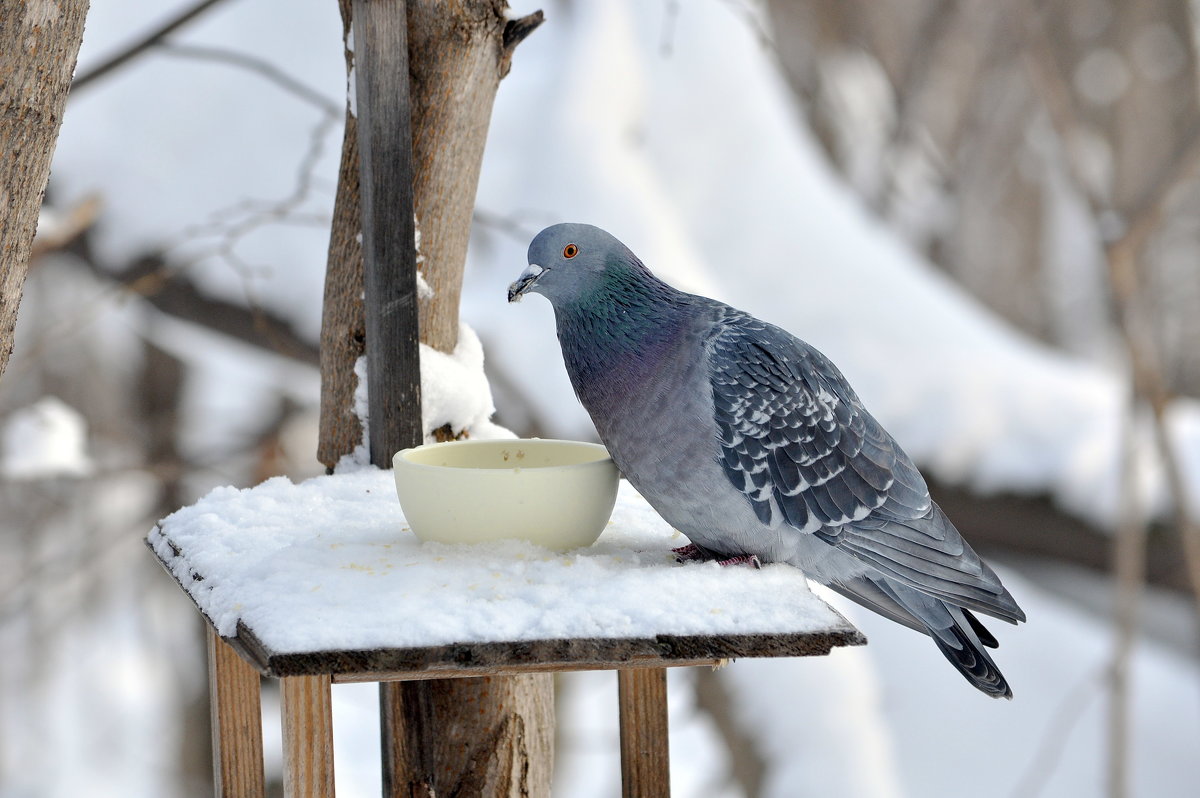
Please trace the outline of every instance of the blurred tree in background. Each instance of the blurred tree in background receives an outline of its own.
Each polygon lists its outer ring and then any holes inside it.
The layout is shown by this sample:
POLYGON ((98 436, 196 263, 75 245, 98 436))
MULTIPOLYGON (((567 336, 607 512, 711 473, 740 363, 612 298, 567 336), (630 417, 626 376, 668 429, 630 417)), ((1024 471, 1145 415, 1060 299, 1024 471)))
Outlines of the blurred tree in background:
MULTIPOLYGON (((336 2, 327 0, 332 82, 316 89, 262 48, 183 44, 193 26, 242 6, 233 0, 178 3, 176 12, 126 11, 133 38, 77 77, 71 103, 120 103, 131 116, 142 105, 203 102, 232 107, 229 141, 283 167, 256 199, 229 195, 220 209, 180 230, 166 229, 134 256, 114 257, 108 242, 143 231, 103 229, 105 192, 60 205, 53 180, 35 243, 14 356, 0 382, 0 640, 11 654, 0 668, 0 798, 46 790, 83 795, 92 784, 127 784, 127 772, 40 776, 22 770, 52 760, 143 764, 137 795, 171 783, 180 795, 206 793, 210 769, 202 623, 142 548, 142 538, 155 520, 220 484, 246 486, 280 474, 299 480, 324 471, 316 461, 318 314, 307 325, 252 287, 262 260, 287 275, 290 252, 245 254, 262 231, 278 227, 324 252, 333 204, 337 134, 345 114, 336 2), (122 94, 118 77, 146 64, 176 80, 187 71, 230 74, 235 85, 205 98, 122 94), (28 440, 63 447, 80 449, 72 462, 26 463, 28 440), (296 114, 261 120, 254 106, 264 94, 296 114), (215 260, 243 281, 232 293, 211 281, 215 260), (131 706, 141 715, 133 733, 124 716, 131 706)), ((1122 368, 1133 354, 1151 362, 1159 391, 1200 397, 1200 224, 1197 220, 1200 148, 1195 6, 1186 0, 703 0, 729 9, 775 57, 812 137, 863 202, 952 279, 1022 330, 1068 353, 1122 368), (1114 280, 1114 243, 1133 241, 1132 284, 1114 280)), ((1100 568, 1109 560, 1109 540, 1080 520, 1063 519, 1046 497, 978 497, 961 485, 961 501, 977 507, 975 520, 1046 537, 1049 523, 1075 525, 1057 555, 1100 568)), ((738 701, 721 673, 696 676, 697 701, 735 755, 736 795, 766 791, 764 753, 737 730, 738 701)), ((202 188, 176 184, 171 164, 210 155, 171 139, 143 156, 162 204, 202 188)), ((531 231, 493 207, 475 213, 477 228, 526 241, 531 231)), ((521 435, 551 427, 529 407, 500 407, 501 416, 521 435)), ((547 4, 546 38, 586 5, 609 0, 563 0, 547 4)), ((1177 540, 1171 539, 1156 573, 1175 588, 1185 584, 1177 540)), ((642 4, 650 24, 691 13, 688 3, 642 4)), ((515 397, 530 389, 490 360, 493 382, 515 397)))
POLYGON ((1193 169, 1200 143, 1193 4, 1186 0, 1073 0, 996 3, 985 0, 910 0, 880 3, 869 0, 772 0, 768 4, 781 64, 825 152, 867 202, 934 262, 993 309, 1033 335, 1066 350, 1095 358, 1113 357, 1117 319, 1106 274, 1104 248, 1168 189, 1167 207, 1140 259, 1141 300, 1154 310, 1153 341, 1171 391, 1200 395, 1200 268, 1200 231, 1194 211, 1200 191, 1193 169))

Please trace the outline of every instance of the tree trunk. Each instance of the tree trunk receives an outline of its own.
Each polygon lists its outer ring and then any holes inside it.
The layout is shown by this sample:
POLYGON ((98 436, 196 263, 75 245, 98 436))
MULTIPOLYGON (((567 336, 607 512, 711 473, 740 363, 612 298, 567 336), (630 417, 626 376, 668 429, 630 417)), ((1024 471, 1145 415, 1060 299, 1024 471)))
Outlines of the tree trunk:
MULTIPOLYGON (((540 11, 520 19, 505 19, 503 0, 459 0, 453 3, 413 0, 407 3, 412 134, 414 203, 421 249, 420 272, 430 291, 421 293, 418 307, 421 342, 448 353, 457 345, 459 299, 477 184, 493 102, 501 78, 508 73, 514 49, 543 19, 540 11)), ((353 409, 354 362, 365 353, 365 336, 357 118, 348 111, 327 267, 321 342, 322 390, 318 458, 328 469, 362 441, 362 431, 353 409)), ((351 24, 350 0, 338 0, 345 32, 351 24)), ((352 73, 354 53, 346 48, 347 70, 352 73)))
MULTIPOLYGON (((540 12, 522 20, 506 20, 503 1, 461 0, 452 3, 412 0, 407 3, 408 73, 411 112, 414 208, 419 224, 422 277, 431 290, 422 294, 418 305, 420 341, 447 352, 457 344, 458 306, 473 204, 493 100, 501 77, 508 71, 512 50, 541 20, 540 12)), ((435 680, 380 685, 385 796, 440 795, 518 796, 549 795, 552 766, 553 686, 551 674, 515 677, 435 680)), ((389 147, 376 129, 396 108, 359 108, 362 120, 348 110, 327 271, 321 345, 322 396, 319 459, 329 468, 362 441, 362 429, 354 411, 355 361, 367 351, 367 309, 364 305, 364 244, 371 247, 372 262, 386 262, 397 232, 413 222, 410 218, 380 219, 381 207, 405 213, 403 201, 389 202, 395 181, 375 181, 391 164, 377 164, 364 176, 359 169, 389 147), (391 243, 380 246, 381 227, 391 243), (376 210, 368 221, 363 212, 369 206, 376 210)), ((386 76, 355 74, 388 57, 382 37, 356 36, 354 46, 363 57, 356 66, 354 49, 346 47, 347 67, 361 96, 383 105, 403 92, 386 90, 386 76)), ((339 0, 345 34, 352 29, 353 2, 339 0)), ((384 444, 372 434, 372 450, 384 444)), ((372 396, 372 409, 384 406, 372 396)), ((405 412, 389 405, 384 412, 405 412)), ((372 15, 387 9, 369 7, 372 15)))
POLYGON ((0 154, 0 280, 0 372, 2 376, 13 347, 16 318, 43 196, 81 41, 88 0, 0 0, 0 154))
POLYGON ((552 674, 530 674, 521 676, 468 678, 391 683, 380 687, 390 688, 381 704, 385 798, 468 796, 518 798, 549 796, 552 771, 553 727, 553 691, 548 683, 552 674))
POLYGON ((423 261, 422 274, 431 291, 420 304, 421 340, 439 351, 451 352, 457 344, 459 300, 476 191, 489 122, 500 79, 509 69, 512 50, 542 20, 540 11, 525 20, 506 20, 501 13, 508 4, 497 0, 459 0, 447 14, 446 4, 421 0, 407 3, 412 86, 414 181, 415 208, 423 261))
MULTIPOLYGON (((321 391, 318 460, 331 470, 342 455, 350 453, 362 440, 362 429, 354 408, 353 398, 357 380, 354 373, 355 361, 365 354, 365 310, 363 305, 364 279, 361 237, 362 217, 360 197, 357 119, 348 104, 327 261, 320 346, 321 391)), ((339 0, 345 42, 351 27, 351 0, 339 0)), ((352 74, 354 53, 346 46, 345 53, 347 73, 352 74)))

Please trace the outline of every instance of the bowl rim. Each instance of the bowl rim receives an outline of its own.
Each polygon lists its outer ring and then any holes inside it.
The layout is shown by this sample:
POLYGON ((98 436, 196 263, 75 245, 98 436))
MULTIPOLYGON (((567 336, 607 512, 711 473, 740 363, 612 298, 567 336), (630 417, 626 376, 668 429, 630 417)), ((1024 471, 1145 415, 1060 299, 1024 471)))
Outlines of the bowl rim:
POLYGON ((392 459, 394 471, 398 468, 416 469, 445 472, 463 472, 467 471, 477 474, 492 473, 505 474, 511 469, 501 468, 472 468, 415 462, 405 456, 414 451, 448 447, 468 447, 482 445, 498 445, 531 442, 542 444, 580 446, 603 451, 605 456, 586 462, 534 467, 529 469, 544 473, 570 469, 593 468, 607 464, 616 467, 611 455, 603 444, 594 442, 549 438, 510 438, 476 439, 440 442, 405 448, 395 453, 392 459))

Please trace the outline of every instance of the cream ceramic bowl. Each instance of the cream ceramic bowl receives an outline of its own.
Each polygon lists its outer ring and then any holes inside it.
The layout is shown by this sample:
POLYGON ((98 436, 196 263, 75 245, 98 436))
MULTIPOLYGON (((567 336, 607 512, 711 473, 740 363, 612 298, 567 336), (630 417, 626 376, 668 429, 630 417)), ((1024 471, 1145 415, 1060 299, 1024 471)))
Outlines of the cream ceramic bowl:
POLYGON ((426 445, 399 451, 393 459, 396 488, 404 514, 413 532, 422 540, 450 543, 471 543, 518 538, 560 551, 591 545, 602 532, 612 512, 618 485, 619 472, 603 445, 562 440, 512 439, 508 440, 461 441, 426 445))

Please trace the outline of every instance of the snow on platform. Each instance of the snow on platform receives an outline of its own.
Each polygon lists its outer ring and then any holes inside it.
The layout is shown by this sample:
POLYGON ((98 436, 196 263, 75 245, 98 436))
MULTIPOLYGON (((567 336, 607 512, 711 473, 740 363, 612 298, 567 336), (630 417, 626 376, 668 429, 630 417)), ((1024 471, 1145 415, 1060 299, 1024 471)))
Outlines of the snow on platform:
POLYGON ((277 477, 250 489, 221 488, 161 521, 149 534, 148 545, 223 637, 237 641, 264 670, 279 675, 330 670, 343 673, 430 669, 452 665, 492 667, 554 663, 582 665, 650 658, 673 660, 823 654, 833 646, 861 644, 864 638, 839 614, 810 592, 801 571, 780 564, 757 569, 677 562, 670 551, 687 540, 669 527, 627 483, 622 482, 613 518, 595 545, 561 554, 519 540, 460 546, 420 542, 408 528, 396 497, 391 472, 366 468, 296 483, 277 477))

